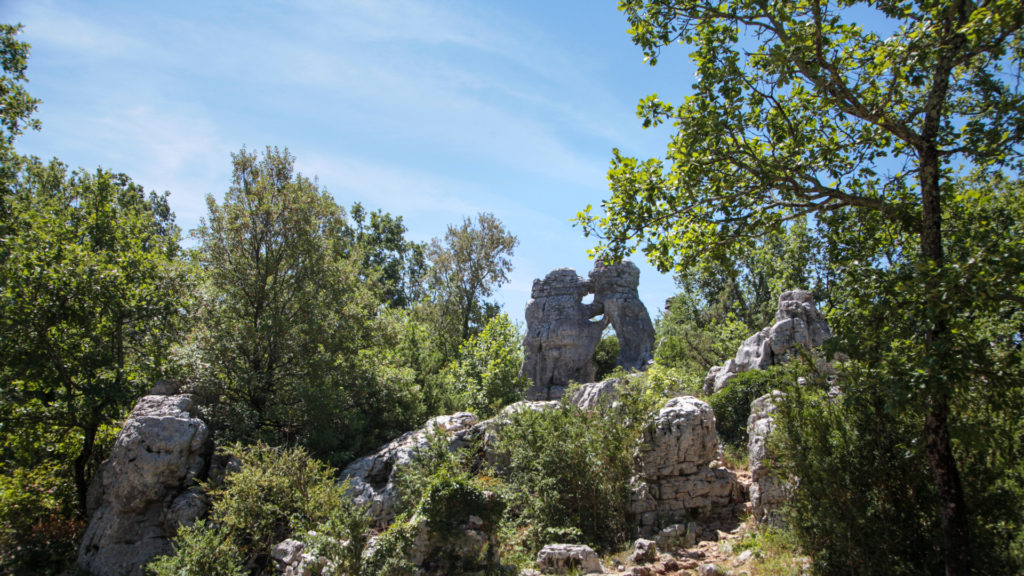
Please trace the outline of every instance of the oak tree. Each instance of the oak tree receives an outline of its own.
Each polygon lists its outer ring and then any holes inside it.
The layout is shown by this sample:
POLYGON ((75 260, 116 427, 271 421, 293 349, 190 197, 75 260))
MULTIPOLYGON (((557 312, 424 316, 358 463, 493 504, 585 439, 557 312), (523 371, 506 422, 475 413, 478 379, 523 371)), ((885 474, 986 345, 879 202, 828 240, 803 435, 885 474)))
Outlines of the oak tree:
POLYGON ((606 241, 597 250, 619 255, 638 245, 662 269, 691 267, 705 258, 723 258, 749 238, 778 232, 792 219, 811 214, 826 234, 853 234, 859 221, 876 222, 917 238, 916 254, 899 254, 919 270, 912 285, 920 288, 921 300, 913 314, 925 352, 919 378, 908 381, 909 392, 926 405, 924 443, 939 501, 947 574, 969 574, 971 566, 968 518, 960 476, 950 440, 950 399, 957 377, 946 353, 951 348, 950 314, 941 289, 951 269, 944 243, 944 204, 954 186, 957 165, 1019 168, 1024 137, 1024 94, 1019 79, 1024 56, 1024 7, 1011 0, 942 0, 935 2, 831 2, 815 0, 784 2, 693 0, 621 0, 633 37, 653 66, 663 48, 677 41, 690 45, 697 72, 692 94, 676 106, 649 95, 638 107, 646 127, 672 121, 677 130, 669 144, 665 162, 655 159, 641 161, 615 152, 609 176, 612 194, 599 217, 587 210, 578 216, 587 232, 601 234, 606 241))

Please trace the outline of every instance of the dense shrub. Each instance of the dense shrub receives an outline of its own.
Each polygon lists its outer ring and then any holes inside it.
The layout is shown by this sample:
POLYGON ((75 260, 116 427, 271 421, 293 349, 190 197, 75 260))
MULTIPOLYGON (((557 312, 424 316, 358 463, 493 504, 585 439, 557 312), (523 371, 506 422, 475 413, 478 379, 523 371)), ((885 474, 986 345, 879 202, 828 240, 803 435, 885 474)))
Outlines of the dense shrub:
POLYGON ((180 528, 172 543, 176 554, 158 557, 146 567, 153 576, 243 576, 249 573, 244 567, 241 552, 232 542, 227 529, 209 526, 200 522, 191 526, 180 528))
POLYGON ((441 570, 446 574, 474 573, 483 565, 492 570, 498 566, 498 529, 505 507, 500 482, 484 474, 472 475, 468 451, 448 452, 446 442, 439 438, 414 457, 413 462, 399 471, 399 488, 405 509, 375 543, 366 561, 366 574, 398 576, 414 573, 409 558, 414 541, 426 532, 430 535, 429 542, 419 541, 416 546, 430 546, 427 551, 431 570, 441 570), (472 516, 482 520, 487 542, 485 549, 469 555, 463 536, 472 516), (407 504, 415 498, 415 504, 407 504))
POLYGON ((522 394, 529 386, 529 380, 519 374, 522 364, 521 335, 506 314, 498 314, 485 325, 479 334, 471 336, 460 346, 457 360, 446 367, 441 376, 440 386, 444 411, 449 413, 464 410, 473 412, 483 419, 492 416, 503 407, 522 398, 522 394))
POLYGON ((497 450, 507 459, 507 477, 509 504, 506 520, 507 545, 520 548, 532 555, 543 545, 572 537, 602 549, 610 549, 632 535, 632 524, 627 512, 633 452, 644 421, 661 400, 655 396, 646 394, 634 380, 626 379, 618 403, 603 402, 596 410, 584 411, 565 401, 556 409, 535 411, 526 410, 515 413, 501 432, 497 450))
POLYGON ((620 344, 618 338, 615 334, 608 334, 606 333, 599 342, 594 353, 593 362, 595 369, 595 380, 600 382, 607 378, 615 369, 618 365, 618 358, 620 351, 620 344))
POLYGON ((0 574, 59 574, 72 564, 77 550, 77 542, 85 525, 72 513, 74 500, 73 487, 66 483, 57 472, 44 465, 33 469, 15 468, 8 474, 0 474, 0 574))
POLYGON ((226 451, 241 462, 239 470, 227 475, 222 486, 210 487, 209 494, 213 503, 209 522, 218 530, 195 529, 178 540, 176 550, 179 560, 163 559, 159 564, 169 570, 186 562, 219 563, 234 557, 231 548, 242 558, 245 565, 261 570, 271 567, 270 551, 276 544, 289 537, 308 540, 307 531, 316 531, 322 538, 313 544, 343 571, 354 574, 359 572, 360 554, 365 544, 369 521, 364 508, 354 504, 346 493, 347 485, 335 482, 335 471, 314 459, 303 448, 277 448, 260 445, 244 447, 235 444, 226 451), (332 548, 326 543, 332 540, 338 542, 349 540, 349 545, 332 548), (199 548, 209 547, 215 541, 220 551, 205 551, 199 548))
POLYGON ((707 400, 715 413, 717 433, 725 443, 736 446, 745 446, 747 441, 747 423, 750 413, 750 406, 752 401, 774 389, 779 389, 785 385, 788 379, 797 377, 786 367, 772 366, 762 370, 750 370, 739 374, 729 381, 726 387, 712 394, 707 400))
POLYGON ((392 523, 387 530, 377 537, 364 560, 362 574, 376 576, 412 576, 416 573, 416 569, 409 561, 407 557, 415 536, 413 524, 409 520, 409 514, 400 514, 392 523))
POLYGON ((939 524, 934 512, 934 487, 922 444, 915 442, 922 419, 913 413, 892 411, 879 391, 887 384, 856 374, 841 375, 842 395, 831 397, 823 380, 803 387, 793 384, 783 387, 787 397, 779 403, 776 434, 772 438, 789 472, 799 477, 788 513, 789 522, 804 551, 813 558, 816 573, 829 575, 880 574, 941 574, 943 570, 939 524))

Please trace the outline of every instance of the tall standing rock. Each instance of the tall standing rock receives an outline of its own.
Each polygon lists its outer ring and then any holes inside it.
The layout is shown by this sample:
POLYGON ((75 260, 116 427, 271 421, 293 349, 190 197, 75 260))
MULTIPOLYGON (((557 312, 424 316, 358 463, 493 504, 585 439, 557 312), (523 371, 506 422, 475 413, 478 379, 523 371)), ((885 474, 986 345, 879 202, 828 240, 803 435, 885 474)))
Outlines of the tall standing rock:
POLYGON ((644 369, 653 358, 655 335, 654 328, 648 310, 639 298, 638 289, 640 272, 636 265, 625 259, 618 264, 606 265, 598 260, 589 276, 595 295, 594 303, 602 308, 607 322, 613 326, 620 344, 620 352, 617 364, 628 370, 644 369))
POLYGON ((527 398, 548 398, 552 389, 567 386, 571 381, 592 382, 595 376, 593 356, 607 322, 590 320, 604 311, 598 303, 584 304, 582 299, 592 291, 590 283, 585 281, 570 268, 559 268, 549 273, 545 278, 535 280, 532 289, 531 298, 526 307, 527 332, 524 341, 524 358, 522 374, 532 379, 534 386, 527 393, 527 398))
POLYGON ((91 518, 79 550, 78 561, 82 568, 98 576, 141 576, 146 563, 156 556, 172 552, 170 541, 180 524, 190 524, 206 512, 207 506, 201 494, 193 488, 194 482, 203 478, 207 472, 212 446, 206 424, 198 418, 192 397, 188 395, 147 395, 140 399, 132 411, 116 441, 109 457, 101 466, 90 487, 87 505, 91 518))
POLYGON ((750 489, 751 513, 756 523, 778 525, 783 522, 777 511, 788 502, 792 486, 791 479, 782 477, 772 466, 773 456, 769 448, 768 438, 775 426, 774 419, 777 401, 785 396, 782 392, 774 391, 754 400, 751 404, 751 413, 748 420, 748 458, 752 481, 750 489))
POLYGON ((603 331, 609 324, 613 326, 620 344, 619 365, 627 369, 644 369, 653 358, 654 330, 648 311, 638 296, 639 269, 628 260, 609 266, 598 261, 586 282, 570 268, 558 268, 545 277, 534 281, 531 297, 526 309, 527 332, 524 342, 524 358, 522 374, 532 379, 534 385, 526 394, 527 399, 550 399, 559 397, 570 382, 589 383, 595 379, 593 357, 603 331), (589 294, 594 294, 593 303, 585 304, 583 300, 589 294))

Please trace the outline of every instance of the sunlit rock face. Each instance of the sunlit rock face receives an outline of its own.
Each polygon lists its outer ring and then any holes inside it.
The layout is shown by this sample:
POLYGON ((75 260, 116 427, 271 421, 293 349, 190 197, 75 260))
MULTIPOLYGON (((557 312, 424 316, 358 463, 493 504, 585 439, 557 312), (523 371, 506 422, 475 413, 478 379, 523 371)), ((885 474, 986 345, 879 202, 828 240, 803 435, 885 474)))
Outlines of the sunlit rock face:
POLYGON ((614 265, 605 265, 599 260, 588 276, 594 291, 594 304, 600 306, 607 322, 614 328, 620 344, 619 365, 628 370, 644 369, 653 358, 655 338, 654 328, 648 311, 638 295, 639 277, 639 269, 631 262, 626 260, 614 265))
POLYGON ((713 411, 708 404, 692 396, 672 398, 658 413, 650 426, 646 429, 634 459, 637 467, 631 490, 630 506, 632 515, 637 519, 639 534, 649 536, 667 525, 694 518, 706 517, 717 511, 730 509, 746 500, 745 490, 732 471, 712 465, 716 455, 718 441, 713 411))
POLYGON ((775 425, 774 418, 776 403, 784 397, 782 392, 774 391, 754 400, 751 404, 751 413, 748 420, 748 459, 752 482, 750 488, 751 514, 756 523, 778 525, 783 522, 779 511, 788 501, 793 485, 792 479, 782 477, 772 466, 772 457, 767 440, 775 425))
POLYGON ((524 342, 524 359, 522 373, 533 381, 534 385, 527 393, 527 399, 554 399, 560 397, 570 382, 589 383, 595 379, 594 354, 604 329, 609 325, 614 328, 620 344, 619 365, 629 369, 644 369, 653 357, 654 329, 648 312, 638 295, 639 269, 628 260, 614 265, 608 265, 598 262, 586 281, 571 268, 559 268, 534 281, 531 297, 526 308, 527 333, 524 342), (593 294, 593 302, 584 303, 584 297, 593 294))
POLYGON ((90 520, 79 551, 78 562, 83 569, 97 576, 141 575, 145 564, 155 556, 172 552, 170 541, 180 525, 190 524, 206 513, 208 505, 195 483, 206 475, 212 450, 207 425, 200 419, 191 396, 150 394, 141 398, 132 411, 114 445, 109 458, 102 464, 89 490, 88 505, 90 520))
POLYGON ((783 363, 795 355, 798 349, 808 350, 821 346, 824 341, 832 336, 826 320, 818 309, 811 293, 805 290, 793 290, 781 293, 774 323, 746 339, 739 348, 735 357, 722 366, 712 367, 704 379, 704 392, 709 395, 724 388, 735 375, 749 370, 763 369, 769 366, 783 363))

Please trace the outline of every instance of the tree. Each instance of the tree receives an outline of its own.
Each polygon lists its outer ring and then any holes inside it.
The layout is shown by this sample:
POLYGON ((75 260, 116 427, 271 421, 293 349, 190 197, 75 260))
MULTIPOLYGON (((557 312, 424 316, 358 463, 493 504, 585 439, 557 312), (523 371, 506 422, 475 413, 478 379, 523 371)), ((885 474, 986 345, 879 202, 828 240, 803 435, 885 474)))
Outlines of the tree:
POLYGON ((529 386, 528 380, 519 374, 522 364, 522 336, 516 326, 512 324, 507 315, 502 313, 495 316, 486 324, 479 334, 471 336, 460 347, 458 359, 447 366, 443 373, 447 412, 466 410, 472 411, 482 418, 488 418, 496 414, 505 406, 521 399, 523 393, 529 386))
MULTIPOLYGON (((30 45, 17 40, 16 36, 22 29, 21 25, 0 24, 0 96, 0 236, 6 233, 8 213, 7 203, 22 163, 14 148, 14 139, 27 128, 39 130, 40 121, 32 117, 40 100, 30 96, 24 86, 28 81, 25 74, 30 45)), ((0 260, 4 254, 4 247, 0 245, 0 260)))
POLYGON ((309 442, 318 431, 340 446, 354 443, 346 424, 361 387, 370 387, 369 376, 359 363, 359 353, 369 342, 380 301, 375 276, 359 266, 364 256, 345 239, 349 235, 344 212, 328 194, 307 178, 294 172, 294 156, 269 146, 261 157, 244 149, 233 155, 233 183, 221 205, 208 196, 209 215, 195 232, 200 244, 195 257, 207 279, 205 303, 194 339, 200 360, 197 386, 215 407, 211 409, 222 433, 234 439, 309 442))
MULTIPOLYGON (((780 4, 748 1, 721 3, 708 0, 622 0, 634 40, 654 65, 662 48, 677 40, 692 45, 698 69, 692 95, 677 107, 650 96, 640 102, 639 111, 646 127, 671 119, 679 131, 668 147, 669 170, 657 159, 641 162, 615 152, 610 175, 612 197, 603 204, 606 214, 598 219, 587 210, 579 216, 588 233, 601 231, 608 244, 599 248, 619 255, 638 243, 658 267, 687 269, 705 258, 724 258, 746 238, 776 233, 787 220, 810 214, 831 238, 853 235, 861 221, 914 236, 917 253, 901 252, 897 263, 913 263, 911 284, 922 298, 909 315, 917 326, 922 347, 921 376, 902 390, 926 405, 924 443, 939 502, 947 574, 969 574, 971 565, 968 519, 960 476, 951 445, 949 419, 951 396, 961 375, 947 352, 951 348, 950 309, 942 301, 954 270, 944 245, 944 203, 953 190, 955 162, 989 167, 1019 163, 1024 131, 1024 95, 1012 72, 1024 63, 1024 8, 1011 0, 836 4, 812 0, 780 4), (873 22, 870 30, 856 24, 853 18, 873 22)), ((881 250, 870 257, 881 266, 881 250)))
POLYGON ((512 269, 511 259, 518 241, 493 214, 480 213, 475 224, 467 217, 459 227, 449 226, 443 240, 435 238, 427 249, 427 256, 430 266, 426 276, 430 302, 430 321, 439 339, 445 360, 454 358, 460 344, 481 329, 500 307, 485 300, 493 294, 495 289, 508 281, 508 274, 512 269))
POLYGON ((92 470, 98 462, 96 444, 102 427, 116 424, 138 396, 166 371, 169 350, 179 332, 184 281, 179 258, 179 233, 165 195, 148 194, 126 176, 105 171, 69 173, 59 161, 44 164, 32 158, 14 184, 10 201, 9 228, 2 240, 7 252, 0 265, 0 366, 0 445, 6 474, 9 465, 31 468, 52 463, 70 467, 79 507, 84 512, 86 494, 92 470))
POLYGON ((406 230, 401 216, 395 217, 379 210, 369 212, 359 203, 354 203, 350 211, 352 225, 350 229, 350 243, 363 252, 363 268, 378 272, 385 300, 390 306, 404 308, 418 301, 423 295, 423 278, 426 269, 425 244, 408 241, 404 237, 406 230))

